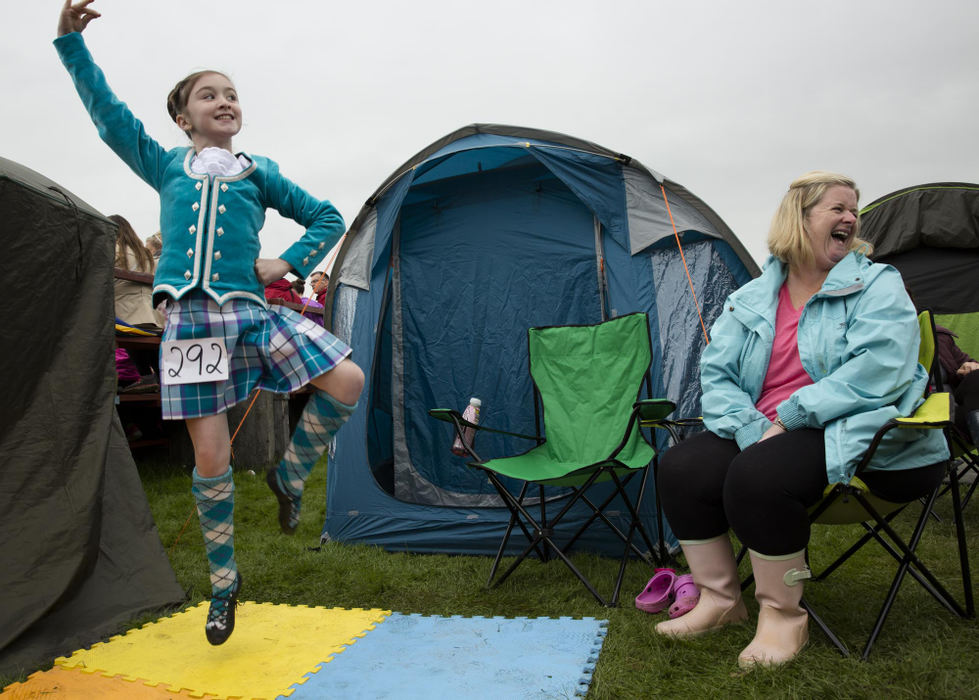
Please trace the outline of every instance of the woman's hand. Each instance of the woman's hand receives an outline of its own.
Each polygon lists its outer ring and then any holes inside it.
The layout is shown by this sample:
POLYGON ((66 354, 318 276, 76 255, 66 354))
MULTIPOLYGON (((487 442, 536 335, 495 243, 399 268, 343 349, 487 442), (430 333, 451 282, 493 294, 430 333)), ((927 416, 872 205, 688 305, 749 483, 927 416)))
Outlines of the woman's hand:
POLYGON ((782 434, 786 432, 783 428, 778 425, 773 423, 763 434, 759 441, 760 442, 765 440, 771 437, 782 434))
POLYGON ((971 361, 964 362, 957 370, 956 374, 961 377, 962 377, 979 368, 979 363, 971 361))
POLYGON ((58 26, 58 36, 62 36, 73 32, 82 32, 92 20, 101 16, 99 12, 88 7, 95 0, 82 0, 74 6, 70 0, 66 0, 59 17, 58 26))
POLYGON ((282 278, 286 273, 291 271, 291 265, 280 258, 270 259, 257 258, 255 262, 254 268, 260 283, 264 286, 282 278))

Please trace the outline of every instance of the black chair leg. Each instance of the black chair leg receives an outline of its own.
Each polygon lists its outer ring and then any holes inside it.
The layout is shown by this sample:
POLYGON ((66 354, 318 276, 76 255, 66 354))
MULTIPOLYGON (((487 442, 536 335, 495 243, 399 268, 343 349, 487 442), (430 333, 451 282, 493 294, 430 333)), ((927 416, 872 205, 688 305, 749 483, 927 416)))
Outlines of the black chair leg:
POLYGON ((822 619, 809 605, 803 598, 800 602, 801 606, 805 609, 809 616, 823 632, 844 658, 848 658, 850 654, 847 647, 822 619))

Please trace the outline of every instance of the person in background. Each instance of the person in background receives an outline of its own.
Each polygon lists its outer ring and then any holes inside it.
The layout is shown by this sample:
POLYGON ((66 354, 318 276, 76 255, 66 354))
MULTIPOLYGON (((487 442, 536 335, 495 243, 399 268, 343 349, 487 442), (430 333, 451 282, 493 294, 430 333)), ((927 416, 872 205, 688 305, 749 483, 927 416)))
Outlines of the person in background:
POLYGON ((302 304, 302 298, 294 291, 292 282, 284 277, 283 277, 265 286, 264 295, 267 301, 280 300, 298 304, 302 304))
POLYGON ((936 324, 936 345, 943 381, 952 394, 955 401, 954 419, 957 427, 970 436, 973 445, 979 445, 979 371, 979 363, 956 344, 957 335, 952 331, 936 324))
MULTIPOLYGON (((148 331, 161 332, 164 322, 163 316, 152 308, 152 284, 123 279, 116 277, 114 281, 114 313, 116 318, 132 326, 136 326, 148 331)), ((135 232, 128 220, 120 215, 111 215, 106 217, 117 225, 116 253, 114 266, 123 270, 151 275, 155 272, 156 262, 135 232)), ((115 348, 115 358, 119 391, 125 393, 158 392, 159 386, 150 364, 145 356, 137 352, 135 357, 124 348, 115 348)), ((128 426, 127 433, 131 434, 128 426)))
MULTIPOLYGON (((857 187, 849 177, 815 170, 793 181, 777 210, 768 237, 770 256, 761 275, 730 295, 713 327, 701 360, 702 408, 705 431, 683 441, 662 454, 657 481, 665 513, 702 595, 695 608, 681 617, 657 624, 656 633, 679 639, 690 638, 747 619, 729 529, 748 547, 759 608, 755 637, 738 657, 740 667, 773 666, 793 660, 808 640, 808 614, 801 605, 803 581, 811 576, 804 557, 810 534, 808 508, 818 502, 829 484, 849 481, 870 438, 888 419, 910 414, 922 402, 929 376, 917 360, 920 337, 916 313, 895 268, 873 263, 860 252, 857 187)), ((941 431, 922 431, 910 436, 891 431, 861 477, 874 494, 900 503, 929 493, 943 478, 949 450, 941 431)))
MULTIPOLYGON (((943 390, 951 392, 955 403, 953 414, 953 419, 956 425, 962 432, 970 437, 974 445, 979 445, 979 371, 979 363, 957 345, 957 333, 935 323, 936 354, 943 390)), ((905 283, 905 289, 916 309, 921 310, 909 284, 905 283)))
MULTIPOLYGON (((323 317, 324 306, 317 298, 315 294, 315 280, 319 279, 323 274, 317 271, 311 274, 310 279, 310 286, 314 291, 311 292, 312 296, 302 296, 301 300, 304 315, 320 325, 325 325, 324 315, 323 317)), ((301 290, 297 288, 297 293, 301 294, 305 287, 305 283, 301 290)))
MULTIPOLYGON (((153 310, 152 299, 152 284, 114 278, 115 316, 129 325, 145 327, 149 330, 161 331, 165 320, 153 310)), ((123 216, 114 214, 107 217, 117 225, 118 229, 117 233, 115 267, 125 270, 153 275, 156 269, 156 262, 151 253, 138 237, 130 223, 123 216)))
POLYGON ((162 251, 162 235, 159 231, 146 238, 146 247, 150 252, 154 259, 159 259, 162 251))
POLYGON ((325 298, 328 290, 330 278, 327 274, 321 271, 314 271, 309 278, 314 297, 321 306, 325 306, 325 298))

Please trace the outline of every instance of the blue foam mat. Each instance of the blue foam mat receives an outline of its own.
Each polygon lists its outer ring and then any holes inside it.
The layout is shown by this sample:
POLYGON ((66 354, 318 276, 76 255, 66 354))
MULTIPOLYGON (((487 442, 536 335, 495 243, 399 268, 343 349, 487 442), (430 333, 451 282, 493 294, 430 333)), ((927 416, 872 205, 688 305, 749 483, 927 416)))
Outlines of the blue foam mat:
POLYGON ((295 686, 289 700, 307 700, 327 697, 350 698, 468 698, 565 698, 586 694, 606 632, 608 621, 593 619, 445 617, 393 614, 368 634, 295 686))

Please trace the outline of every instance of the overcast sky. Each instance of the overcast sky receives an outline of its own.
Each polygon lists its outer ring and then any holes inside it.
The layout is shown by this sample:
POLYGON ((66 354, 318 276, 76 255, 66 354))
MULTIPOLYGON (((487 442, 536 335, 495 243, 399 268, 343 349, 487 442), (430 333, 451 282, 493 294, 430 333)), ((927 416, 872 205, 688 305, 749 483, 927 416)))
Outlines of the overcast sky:
MULTIPOLYGON (((104 14, 84 32, 88 45, 115 90, 165 148, 187 143, 165 111, 165 97, 175 81, 200 68, 223 69, 236 82, 245 123, 234 149, 273 157, 286 175, 318 197, 332 200, 350 224, 365 200, 398 165, 442 135, 475 121, 514 124, 563 132, 624 153, 692 190, 720 214, 759 262, 764 260, 766 231, 773 210, 792 178, 813 168, 835 170, 855 177, 862 190, 861 205, 898 188, 929 181, 979 181, 979 3, 974 0, 831 0, 820 2, 752 0, 698 2, 541 0, 371 2, 144 0, 98 0, 93 6, 104 14)), ((158 229, 158 197, 101 143, 52 47, 60 0, 2 0, 0 153, 51 178, 103 212, 124 214, 144 238, 158 229)), ((276 256, 302 231, 271 211, 263 236, 263 255, 276 256)))

